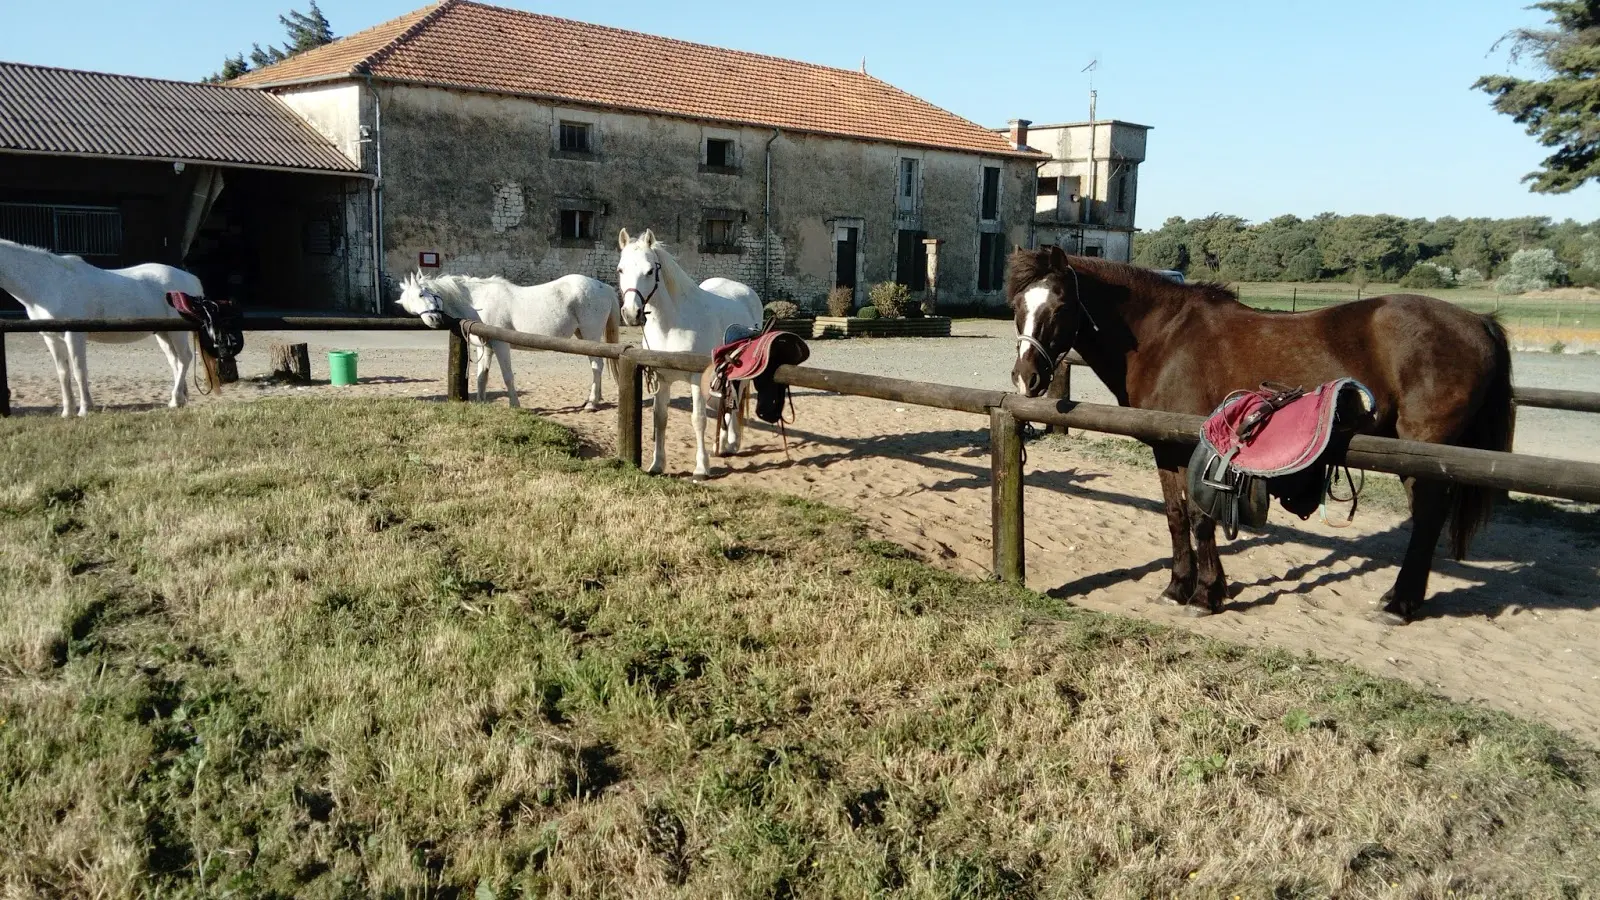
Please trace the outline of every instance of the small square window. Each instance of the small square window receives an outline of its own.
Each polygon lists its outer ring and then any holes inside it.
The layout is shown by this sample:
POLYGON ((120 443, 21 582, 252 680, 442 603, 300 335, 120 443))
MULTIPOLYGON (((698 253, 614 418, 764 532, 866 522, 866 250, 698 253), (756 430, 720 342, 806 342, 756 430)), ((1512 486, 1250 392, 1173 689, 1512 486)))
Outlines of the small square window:
POLYGON ((559 148, 562 152, 587 154, 592 152, 591 137, 591 125, 584 123, 562 121, 559 126, 559 148))
POLYGON ((720 139, 708 139, 706 143, 706 164, 711 167, 724 168, 730 168, 735 165, 734 142, 730 140, 720 139))
POLYGON ((1038 187, 1037 194, 1040 196, 1059 196, 1061 179, 1057 177, 1041 177, 1038 182, 1038 187))
POLYGON ((595 215, 592 210, 566 209, 560 211, 559 222, 559 238, 563 240, 572 240, 577 241, 594 239, 595 215))
POLYGON ((733 218, 713 218, 709 217, 703 220, 703 242, 706 252, 729 252, 737 250, 738 223, 733 218))

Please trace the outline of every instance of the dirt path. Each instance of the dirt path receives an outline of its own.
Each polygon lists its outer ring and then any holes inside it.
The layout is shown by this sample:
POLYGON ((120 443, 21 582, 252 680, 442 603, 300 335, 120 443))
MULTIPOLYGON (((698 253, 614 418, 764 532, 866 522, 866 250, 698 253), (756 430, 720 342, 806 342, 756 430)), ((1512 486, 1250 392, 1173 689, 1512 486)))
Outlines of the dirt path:
MULTIPOLYGON (((1302 524, 1275 507, 1269 529, 1224 546, 1224 566, 1237 592, 1225 614, 1194 621, 1156 598, 1167 579, 1168 539, 1153 471, 1079 456, 1035 443, 1027 448, 1028 578, 1030 586, 1087 607, 1168 622, 1241 643, 1307 650, 1431 687, 1444 694, 1539 719, 1592 743, 1600 743, 1600 553, 1579 535, 1501 518, 1477 541, 1469 563, 1438 560, 1425 618, 1402 628, 1384 628, 1364 618, 1392 582, 1409 528, 1399 515, 1364 508, 1352 529, 1332 529, 1314 519, 1302 524)), ((786 460, 776 432, 758 424, 747 432, 747 449, 713 482, 796 494, 855 510, 881 536, 916 550, 937 565, 978 576, 989 571, 987 424, 980 417, 802 391, 796 397, 799 420, 788 432, 793 461, 786 460)), ((426 335, 387 335, 361 351, 362 386, 264 389, 241 385, 229 399, 285 393, 327 396, 380 392, 432 397, 441 395, 442 338, 426 335)), ((615 440, 614 392, 600 413, 577 412, 585 390, 586 362, 537 354, 517 354, 524 405, 544 412, 608 452, 615 440)), ((911 342, 817 342, 814 364, 916 377, 929 365, 972 376, 960 382, 995 387, 993 348, 973 339, 926 349, 951 356, 931 364, 896 351, 911 342), (847 365, 846 356, 876 353, 876 367, 847 365)), ((142 404, 160 398, 162 362, 152 349, 146 364, 101 348, 102 365, 91 369, 98 404, 142 404)), ((54 377, 13 343, 12 400, 25 412, 46 413, 55 401, 54 377)), ((685 397, 678 399, 668 429, 668 474, 687 478, 694 458, 685 397)), ((264 341, 258 341, 240 367, 245 374, 264 368, 264 341)), ((494 374, 495 401, 505 403, 494 374)))

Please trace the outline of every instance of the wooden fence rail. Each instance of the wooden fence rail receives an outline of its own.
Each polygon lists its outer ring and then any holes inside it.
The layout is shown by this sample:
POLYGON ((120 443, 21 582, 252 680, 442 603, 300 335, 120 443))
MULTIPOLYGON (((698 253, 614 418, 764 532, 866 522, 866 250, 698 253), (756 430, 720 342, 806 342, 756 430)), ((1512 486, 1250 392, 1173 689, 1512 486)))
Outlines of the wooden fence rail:
MULTIPOLYGON (((780 366, 773 374, 778 382, 792 386, 983 415, 990 417, 994 572, 1003 579, 1021 583, 1025 571, 1021 421, 1122 435, 1153 443, 1194 444, 1203 417, 1072 401, 1062 398, 1025 398, 1015 394, 806 367, 780 366)), ((1563 460, 1359 435, 1351 440, 1345 462, 1362 469, 1588 502, 1600 502, 1600 464, 1563 460)), ((617 456, 636 467, 642 459, 642 379, 646 367, 698 373, 711 363, 707 355, 653 351, 628 345, 543 337, 466 321, 451 326, 447 382, 451 399, 466 399, 466 336, 502 341, 514 347, 616 359, 619 403, 617 456)), ((85 332, 192 331, 194 326, 179 319, 110 321, 52 321, 0 320, 0 401, 6 401, 3 336, 7 332, 81 331, 85 332)), ((244 330, 424 330, 429 326, 414 317, 246 317, 244 330)), ((1600 413, 1600 395, 1539 389, 1517 389, 1519 404, 1600 413)), ((1083 361, 1069 357, 1065 362, 1080 366, 1083 361)))

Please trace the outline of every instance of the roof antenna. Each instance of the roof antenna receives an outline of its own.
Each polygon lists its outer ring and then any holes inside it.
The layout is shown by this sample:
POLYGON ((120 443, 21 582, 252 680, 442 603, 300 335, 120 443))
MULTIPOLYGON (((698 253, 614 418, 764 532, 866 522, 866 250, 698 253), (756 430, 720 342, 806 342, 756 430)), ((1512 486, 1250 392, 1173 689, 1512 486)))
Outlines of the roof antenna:
POLYGON ((865 75, 867 74, 866 59, 865 55, 862 57, 860 70, 861 74, 865 75))

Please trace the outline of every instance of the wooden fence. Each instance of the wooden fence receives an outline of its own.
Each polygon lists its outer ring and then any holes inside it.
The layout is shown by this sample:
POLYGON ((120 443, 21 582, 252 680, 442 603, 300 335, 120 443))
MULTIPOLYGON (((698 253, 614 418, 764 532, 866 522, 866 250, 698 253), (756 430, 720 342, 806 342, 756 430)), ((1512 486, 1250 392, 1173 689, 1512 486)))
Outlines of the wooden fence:
MULTIPOLYGON (((994 569, 998 578, 1021 583, 1025 560, 1021 422, 1123 435, 1148 442, 1193 445, 1204 417, 1047 398, 1025 398, 1017 394, 799 366, 781 366, 773 374, 779 384, 983 415, 990 419, 994 569)), ((1600 464, 1358 435, 1351 440, 1345 462, 1362 469, 1586 502, 1600 502, 1600 464)), ((618 396, 617 456, 636 467, 642 461, 643 373, 648 368, 700 373, 711 361, 706 355, 652 351, 628 345, 546 337, 491 327, 478 322, 456 322, 451 328, 446 372, 449 398, 466 399, 467 334, 517 347, 617 360, 618 396)), ((165 319, 113 321, 0 321, 0 399, 9 414, 3 352, 5 332, 194 330, 188 324, 165 319)), ((245 330, 424 330, 427 326, 415 318, 252 317, 245 320, 245 330)), ((1600 395, 1566 391, 1518 391, 1518 403, 1600 413, 1600 395)))

